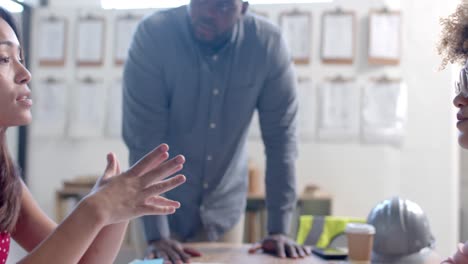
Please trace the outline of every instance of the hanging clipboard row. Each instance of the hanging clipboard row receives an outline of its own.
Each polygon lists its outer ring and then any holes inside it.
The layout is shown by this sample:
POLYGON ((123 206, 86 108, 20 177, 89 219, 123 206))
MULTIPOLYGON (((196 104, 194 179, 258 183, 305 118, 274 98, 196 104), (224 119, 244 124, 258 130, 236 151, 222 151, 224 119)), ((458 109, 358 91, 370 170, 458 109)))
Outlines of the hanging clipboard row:
POLYGON ((115 37, 114 46, 114 61, 115 65, 123 65, 127 57, 127 53, 135 30, 139 22, 143 16, 131 13, 127 13, 127 14, 119 16, 116 18, 114 39, 115 37))
POLYGON ((295 9, 288 12, 284 12, 280 14, 280 24, 281 30, 290 51, 293 60, 295 64, 309 64, 311 59, 312 35, 312 16, 310 12, 302 11, 295 9))
POLYGON ((334 10, 325 12, 322 16, 322 23, 321 54, 322 62, 329 64, 352 64, 354 61, 356 45, 356 16, 354 11, 345 11, 340 7, 338 7, 334 10))
POLYGON ((400 63, 401 53, 401 13, 398 11, 391 11, 387 8, 382 8, 384 9, 370 11, 369 18, 369 39, 368 60, 369 64, 376 65, 397 65, 400 63))
POLYGON ((65 18, 57 16, 55 14, 51 14, 39 20, 39 34, 37 35, 38 51, 38 60, 40 66, 63 66, 65 65, 67 49, 68 22, 65 18))
POLYGON ((88 15, 83 16, 78 19, 76 36, 77 40, 76 59, 77 65, 86 67, 89 66, 102 66, 104 59, 105 31, 105 19, 102 17, 90 14, 86 14, 88 15))

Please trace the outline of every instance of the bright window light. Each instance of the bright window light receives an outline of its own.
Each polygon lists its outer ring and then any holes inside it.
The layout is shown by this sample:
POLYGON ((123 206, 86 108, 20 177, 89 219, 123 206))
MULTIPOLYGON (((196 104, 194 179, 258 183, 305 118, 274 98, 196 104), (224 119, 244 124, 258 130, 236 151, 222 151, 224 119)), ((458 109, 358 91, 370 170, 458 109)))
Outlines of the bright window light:
POLYGON ((0 6, 4 8, 10 12, 15 13, 19 13, 23 11, 23 6, 13 1, 7 0, 0 0, 0 6))
MULTIPOLYGON (((184 5, 189 3, 189 0, 134 0, 130 1, 126 0, 101 0, 101 6, 105 9, 131 9, 154 8, 169 8, 184 5)), ((334 0, 249 0, 248 2, 253 5, 268 4, 293 4, 316 3, 322 3, 331 2, 334 0)))

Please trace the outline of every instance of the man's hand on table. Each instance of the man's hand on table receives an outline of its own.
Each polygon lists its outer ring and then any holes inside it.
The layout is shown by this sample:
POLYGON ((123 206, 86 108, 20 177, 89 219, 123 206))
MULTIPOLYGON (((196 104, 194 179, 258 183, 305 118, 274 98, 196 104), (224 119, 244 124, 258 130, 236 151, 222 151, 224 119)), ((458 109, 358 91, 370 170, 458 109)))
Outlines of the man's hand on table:
POLYGON ((195 249, 191 248, 184 247, 181 243, 175 240, 167 239, 160 240, 151 242, 147 248, 145 256, 146 259, 162 258, 165 260, 164 264, 175 264, 190 263, 190 257, 197 257, 201 256, 201 253, 195 249))
POLYGON ((249 251, 249 253, 253 253, 262 248, 263 252, 275 255, 281 258, 302 258, 311 255, 311 248, 299 245, 293 240, 286 236, 282 234, 273 234, 275 235, 270 235, 263 239, 261 243, 254 245, 249 251))

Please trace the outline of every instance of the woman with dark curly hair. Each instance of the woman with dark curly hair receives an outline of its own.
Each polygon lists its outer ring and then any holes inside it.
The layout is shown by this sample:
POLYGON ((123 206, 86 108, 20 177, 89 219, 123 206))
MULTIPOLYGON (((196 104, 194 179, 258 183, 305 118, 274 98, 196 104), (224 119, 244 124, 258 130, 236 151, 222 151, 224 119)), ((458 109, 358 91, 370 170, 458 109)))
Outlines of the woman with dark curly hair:
MULTIPOLYGON (((455 85, 456 96, 453 101, 454 105, 459 109, 457 116, 458 121, 457 126, 458 130, 460 131, 458 141, 461 147, 468 149, 468 1, 463 0, 458 6, 455 12, 446 18, 441 20, 442 30, 442 34, 438 48, 439 54, 442 55, 442 69, 449 63, 458 63, 464 65, 459 74, 459 79, 455 85)), ((459 243, 457 252, 442 263, 461 264, 468 264, 468 241, 464 243, 459 243)))
POLYGON ((127 171, 121 173, 119 163, 115 155, 111 153, 107 155, 107 168, 90 193, 82 200, 62 223, 56 224, 38 207, 27 187, 21 180, 8 152, 4 133, 9 127, 25 125, 31 123, 31 111, 32 101, 28 85, 32 76, 23 63, 23 56, 16 27, 11 14, 0 7, 0 263, 5 263, 9 252, 10 238, 14 240, 26 250, 29 254, 17 263, 48 263, 72 264, 81 263, 113 263, 120 247, 129 219, 151 214, 165 215, 174 213, 180 204, 159 195, 185 182, 184 175, 178 175, 167 180, 163 179, 182 169, 185 158, 179 155, 169 161, 168 146, 163 144, 148 154, 127 171))

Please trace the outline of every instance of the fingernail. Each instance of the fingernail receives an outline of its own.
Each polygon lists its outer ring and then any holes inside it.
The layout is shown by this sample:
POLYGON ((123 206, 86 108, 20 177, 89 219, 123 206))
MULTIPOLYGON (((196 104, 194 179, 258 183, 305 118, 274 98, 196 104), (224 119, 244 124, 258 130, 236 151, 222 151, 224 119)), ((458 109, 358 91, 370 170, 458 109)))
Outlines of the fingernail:
POLYGON ((181 155, 179 155, 178 157, 177 155, 176 161, 179 163, 181 163, 185 161, 185 157, 181 155))
POLYGON ((169 146, 166 144, 161 144, 161 148, 160 146, 161 151, 166 152, 169 150, 169 146))

